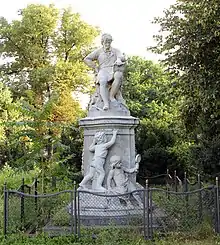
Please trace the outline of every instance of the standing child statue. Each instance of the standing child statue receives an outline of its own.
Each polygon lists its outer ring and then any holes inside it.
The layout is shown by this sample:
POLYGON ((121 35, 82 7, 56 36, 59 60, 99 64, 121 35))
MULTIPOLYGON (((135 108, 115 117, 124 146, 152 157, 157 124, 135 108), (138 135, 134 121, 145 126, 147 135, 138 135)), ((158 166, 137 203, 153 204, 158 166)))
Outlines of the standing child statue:
POLYGON ((95 177, 95 173, 96 174, 98 175, 97 180, 95 187, 95 191, 99 191, 102 192, 106 190, 103 186, 102 186, 105 175, 104 166, 107 154, 108 154, 108 149, 115 143, 118 130, 113 130, 113 135, 110 141, 107 142, 107 138, 105 133, 103 132, 97 132, 94 137, 94 139, 92 143, 89 148, 90 152, 94 152, 94 156, 91 163, 90 162, 89 171, 87 175, 86 174, 80 185, 81 189, 86 189, 86 184, 95 177))

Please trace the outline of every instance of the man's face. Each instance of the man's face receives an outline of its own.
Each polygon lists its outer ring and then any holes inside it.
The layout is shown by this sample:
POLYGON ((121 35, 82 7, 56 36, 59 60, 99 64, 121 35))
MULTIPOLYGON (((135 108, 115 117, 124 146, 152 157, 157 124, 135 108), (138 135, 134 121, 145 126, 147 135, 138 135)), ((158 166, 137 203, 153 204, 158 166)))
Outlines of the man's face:
POLYGON ((112 41, 113 40, 109 39, 106 38, 103 43, 104 48, 108 51, 109 51, 111 47, 111 43, 112 41))

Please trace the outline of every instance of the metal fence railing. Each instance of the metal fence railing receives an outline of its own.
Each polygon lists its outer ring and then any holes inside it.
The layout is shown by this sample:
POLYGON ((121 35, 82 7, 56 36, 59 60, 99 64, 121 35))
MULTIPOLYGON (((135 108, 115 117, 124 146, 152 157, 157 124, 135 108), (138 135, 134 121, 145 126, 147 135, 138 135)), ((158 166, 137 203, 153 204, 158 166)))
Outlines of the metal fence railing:
POLYGON ((220 233, 220 223, 219 188, 218 179, 216 179, 216 184, 191 191, 184 190, 181 192, 172 191, 161 188, 153 188, 148 185, 148 180, 146 183, 146 187, 132 192, 121 195, 113 195, 94 193, 77 189, 75 184, 73 190, 67 190, 49 194, 36 195, 13 190, 8 190, 6 184, 4 187, 4 235, 15 233, 19 231, 25 232, 29 234, 44 232, 50 232, 51 235, 66 234, 64 235, 73 234, 77 236, 82 236, 92 227, 97 230, 112 227, 120 229, 128 229, 134 232, 141 232, 146 239, 152 239, 156 233, 177 232, 190 232, 204 222, 208 222, 212 226, 216 233, 220 233))
MULTIPOLYGON (((186 172, 183 173, 181 179, 178 175, 176 169, 172 174, 168 168, 166 172, 167 173, 150 176, 139 176, 144 186, 147 179, 149 187, 156 188, 162 188, 168 191, 184 192, 193 190, 200 189, 206 185, 203 182, 200 173, 190 178, 188 177, 186 172)), ((74 184, 75 180, 65 180, 55 176, 50 177, 41 177, 33 179, 33 183, 26 184, 24 179, 21 179, 21 185, 16 189, 21 192, 32 194, 36 195, 51 192, 57 192, 66 189, 73 189, 74 184)))
POLYGON ((21 183, 19 187, 18 186, 17 191, 30 194, 39 195, 37 194, 42 194, 49 191, 50 192, 60 191, 66 189, 73 188, 75 180, 69 181, 71 180, 67 181, 62 178, 58 178, 55 176, 51 176, 53 177, 38 178, 34 178, 32 182, 33 183, 26 184, 24 178, 21 179, 21 183))
POLYGON ((76 207, 74 210, 74 203, 73 201, 76 195, 74 190, 66 190, 59 192, 51 194, 47 194, 37 195, 24 193, 17 191, 4 189, 4 235, 14 233, 21 231, 30 234, 41 232, 49 226, 51 230, 50 223, 54 226, 61 226, 64 228, 62 230, 67 234, 71 234, 76 233, 76 218, 76 207))
POLYGON ((148 180, 149 186, 153 188, 158 188, 162 187, 162 188, 167 190, 168 191, 182 192, 196 190, 196 189, 200 189, 206 185, 203 181, 201 175, 199 174, 189 177, 185 171, 183 175, 184 176, 180 177, 179 177, 176 170, 172 173, 171 173, 168 168, 166 172, 167 173, 150 176, 139 176, 143 183, 143 180, 148 180))

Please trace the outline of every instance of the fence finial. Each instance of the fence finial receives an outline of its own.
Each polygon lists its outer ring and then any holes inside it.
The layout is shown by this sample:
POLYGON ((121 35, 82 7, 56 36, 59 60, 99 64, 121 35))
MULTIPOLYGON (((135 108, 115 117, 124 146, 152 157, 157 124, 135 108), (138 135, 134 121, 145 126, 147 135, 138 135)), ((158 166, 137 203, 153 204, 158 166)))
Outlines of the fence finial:
POLYGON ((149 180, 147 178, 146 180, 146 188, 148 188, 149 184, 149 180))

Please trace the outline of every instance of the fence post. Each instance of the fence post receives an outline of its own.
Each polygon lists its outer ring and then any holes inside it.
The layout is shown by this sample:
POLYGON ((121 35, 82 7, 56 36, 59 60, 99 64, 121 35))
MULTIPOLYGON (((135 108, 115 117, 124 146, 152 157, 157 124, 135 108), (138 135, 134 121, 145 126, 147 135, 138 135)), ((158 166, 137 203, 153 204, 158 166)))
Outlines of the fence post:
POLYGON ((177 180, 176 169, 174 172, 174 180, 175 192, 177 192, 178 191, 177 186, 177 180))
POLYGON ((167 169, 166 178, 166 191, 167 189, 166 195, 168 199, 170 199, 169 192, 169 180, 168 182, 169 176, 169 169, 167 169))
POLYGON ((148 183, 148 179, 146 179, 146 184, 143 194, 143 227, 144 235, 144 239, 146 239, 146 187, 148 183))
POLYGON ((74 199, 73 194, 73 190, 71 190, 70 193, 70 230, 71 236, 73 233, 73 197, 74 199))
POLYGON ((78 238, 80 238, 80 234, 81 236, 80 231, 80 191, 77 191, 78 196, 77 209, 77 215, 78 227, 77 228, 78 238))
POLYGON ((216 179, 216 232, 219 233, 220 233, 220 227, 219 229, 220 225, 220 218, 219 214, 220 216, 219 211, 220 211, 219 208, 219 181, 217 176, 216 179))
POLYGON ((187 192, 188 190, 188 185, 187 178, 187 174, 188 173, 184 172, 184 192, 187 192))
POLYGON ((145 205, 144 210, 144 238, 148 240, 150 239, 149 228, 149 181, 147 178, 146 182, 146 186, 144 192, 145 193, 144 198, 144 207, 145 205), (147 211, 147 215, 146 217, 146 213, 147 211), (147 227, 147 231, 146 233, 146 229, 147 227))
POLYGON ((24 194, 23 196, 24 190, 24 178, 22 178, 21 193, 22 193, 21 195, 21 199, 20 208, 21 212, 20 216, 21 222, 21 228, 23 231, 24 227, 24 219, 25 221, 24 212, 24 194))
POLYGON ((4 215, 4 224, 3 231, 5 237, 7 234, 8 217, 8 192, 6 182, 4 184, 4 211, 3 209, 4 215))
POLYGON ((74 234, 76 237, 77 233, 77 194, 76 181, 74 181, 74 196, 72 202, 72 204, 74 200, 74 234))
POLYGON ((188 185, 187 174, 188 173, 184 172, 184 190, 185 194, 186 206, 186 211, 188 208, 188 202, 189 198, 187 193, 188 191, 188 185))
POLYGON ((200 174, 198 174, 197 179, 198 183, 198 187, 200 191, 199 192, 199 215, 200 223, 202 220, 203 207, 202 200, 202 193, 201 188, 202 190, 201 179, 200 174))
POLYGON ((34 187, 34 191, 35 199, 34 197, 35 201, 35 209, 37 213, 38 205, 38 197, 37 199, 38 191, 38 180, 39 179, 35 178, 34 187))
POLYGON ((149 213, 150 219, 150 239, 153 239, 153 207, 152 202, 153 196, 152 198, 153 192, 150 188, 149 190, 149 209, 150 215, 149 213))

